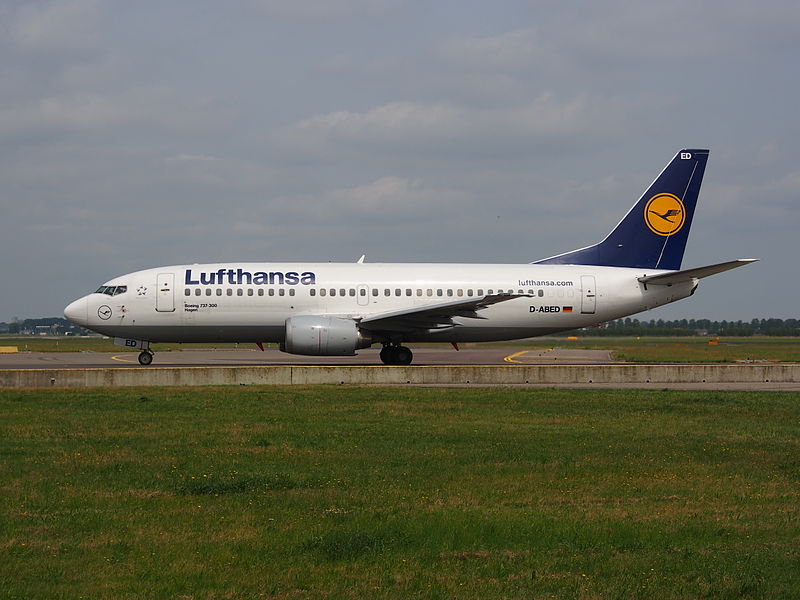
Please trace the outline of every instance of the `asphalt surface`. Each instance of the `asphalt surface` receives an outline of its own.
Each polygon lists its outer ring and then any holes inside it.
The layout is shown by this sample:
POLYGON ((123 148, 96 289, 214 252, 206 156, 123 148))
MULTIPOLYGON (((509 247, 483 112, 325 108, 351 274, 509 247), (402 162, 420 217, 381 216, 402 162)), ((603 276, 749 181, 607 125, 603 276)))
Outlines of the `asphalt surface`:
MULTIPOLYGON (((491 347, 463 348, 457 351, 449 347, 422 347, 412 349, 414 356, 413 366, 440 365, 586 364, 605 364, 614 362, 609 351, 602 350, 563 349, 559 348, 545 349, 495 348, 491 347)), ((254 349, 222 350, 207 350, 197 349, 155 353, 152 367, 293 365, 381 365, 378 348, 362 350, 354 357, 325 357, 299 356, 283 353, 275 348, 266 348, 264 352, 254 349)), ((121 351, 113 353, 75 352, 63 353, 23 352, 12 354, 0 354, 0 369, 117 368, 121 367, 142 368, 137 361, 138 353, 121 351)))

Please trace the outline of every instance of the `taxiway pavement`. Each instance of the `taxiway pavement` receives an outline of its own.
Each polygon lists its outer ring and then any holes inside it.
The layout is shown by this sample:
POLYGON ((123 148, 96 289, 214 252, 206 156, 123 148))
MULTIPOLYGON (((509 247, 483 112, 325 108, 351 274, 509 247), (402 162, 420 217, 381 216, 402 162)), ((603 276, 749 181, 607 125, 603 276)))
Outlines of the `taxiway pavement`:
MULTIPOLYGON (((413 366, 440 365, 577 364, 604 364, 613 362, 610 351, 577 349, 547 348, 524 349, 511 347, 480 347, 462 348, 458 351, 448 347, 422 347, 412 349, 414 353, 413 366)), ((280 352, 277 348, 266 348, 264 352, 254 349, 222 350, 198 349, 155 353, 152 367, 295 365, 342 366, 353 365, 380 365, 379 348, 362 350, 354 357, 324 357, 292 355, 280 352)), ((136 352, 119 351, 112 353, 80 352, 27 352, 0 355, 0 369, 49 369, 127 367, 144 368, 139 365, 136 352)))

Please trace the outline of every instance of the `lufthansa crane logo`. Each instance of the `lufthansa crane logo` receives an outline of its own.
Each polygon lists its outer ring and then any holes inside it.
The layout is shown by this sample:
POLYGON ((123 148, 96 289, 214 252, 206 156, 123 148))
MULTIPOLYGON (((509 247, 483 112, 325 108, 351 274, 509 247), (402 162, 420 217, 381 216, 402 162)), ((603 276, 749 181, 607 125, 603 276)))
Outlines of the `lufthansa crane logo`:
POLYGON ((684 224, 685 220, 685 209, 683 203, 677 196, 667 193, 661 193, 654 196, 647 202, 644 212, 644 219, 649 229, 654 233, 661 236, 669 236, 678 232, 684 224))

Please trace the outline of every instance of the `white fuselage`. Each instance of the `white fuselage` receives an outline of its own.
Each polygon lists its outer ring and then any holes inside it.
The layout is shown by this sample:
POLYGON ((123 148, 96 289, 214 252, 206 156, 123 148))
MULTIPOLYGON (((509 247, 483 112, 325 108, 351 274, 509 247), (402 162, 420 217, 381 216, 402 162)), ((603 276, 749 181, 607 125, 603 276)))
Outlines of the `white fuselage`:
POLYGON ((646 286, 636 278, 666 271, 615 267, 524 264, 516 265, 333 263, 234 263, 170 266, 136 272, 110 280, 102 287, 114 289, 113 294, 93 293, 73 302, 64 312, 73 321, 105 335, 157 342, 284 342, 286 319, 302 315, 323 315, 356 320, 409 309, 501 293, 526 295, 480 309, 477 318, 455 316, 451 326, 417 331, 402 336, 405 342, 434 341, 459 342, 519 339, 582 327, 641 312, 691 295, 698 280, 671 285, 646 286))

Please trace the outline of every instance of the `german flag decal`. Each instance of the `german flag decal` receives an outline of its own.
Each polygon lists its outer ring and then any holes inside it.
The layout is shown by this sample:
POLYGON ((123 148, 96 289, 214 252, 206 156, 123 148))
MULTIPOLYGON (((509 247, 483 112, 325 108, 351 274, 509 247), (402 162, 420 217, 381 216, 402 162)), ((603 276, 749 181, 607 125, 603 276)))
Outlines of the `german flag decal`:
POLYGON ((573 307, 571 306, 564 306, 562 312, 566 313, 570 313, 573 311, 573 307))

